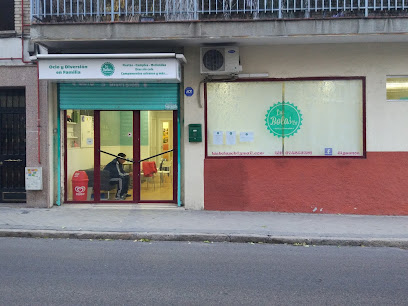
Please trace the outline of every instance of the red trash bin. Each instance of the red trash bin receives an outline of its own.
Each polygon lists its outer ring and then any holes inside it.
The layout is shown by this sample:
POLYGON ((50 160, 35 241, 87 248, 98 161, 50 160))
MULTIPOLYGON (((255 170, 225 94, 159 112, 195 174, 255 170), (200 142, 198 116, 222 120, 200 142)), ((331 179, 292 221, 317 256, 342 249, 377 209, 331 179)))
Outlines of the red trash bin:
POLYGON ((73 196, 73 200, 76 201, 86 201, 87 199, 88 182, 89 180, 87 175, 85 171, 76 171, 73 176, 72 180, 73 196))

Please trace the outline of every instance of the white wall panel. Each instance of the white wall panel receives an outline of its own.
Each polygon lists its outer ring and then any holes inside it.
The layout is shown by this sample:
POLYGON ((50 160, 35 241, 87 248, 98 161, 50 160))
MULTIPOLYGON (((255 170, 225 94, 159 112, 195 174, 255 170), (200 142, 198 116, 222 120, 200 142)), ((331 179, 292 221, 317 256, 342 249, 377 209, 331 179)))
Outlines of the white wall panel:
MULTIPOLYGON (((21 58, 21 39, 19 38, 2 38, 4 39, 0 39, 0 58, 21 58)), ((10 65, 10 62, 2 60, 1 62, 0 60, 0 65, 6 65, 4 64, 10 65)), ((15 62, 17 61, 12 61, 15 62)))

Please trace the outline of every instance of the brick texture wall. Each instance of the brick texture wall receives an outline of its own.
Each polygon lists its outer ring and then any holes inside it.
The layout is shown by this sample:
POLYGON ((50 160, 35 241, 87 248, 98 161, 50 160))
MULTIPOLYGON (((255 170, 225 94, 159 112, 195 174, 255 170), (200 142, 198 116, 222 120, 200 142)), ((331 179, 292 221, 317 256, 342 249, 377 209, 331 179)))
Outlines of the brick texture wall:
MULTIPOLYGON (((22 32, 22 1, 24 6, 23 8, 25 10, 23 11, 24 15, 24 25, 29 25, 30 23, 30 0, 16 0, 14 1, 15 13, 15 30, 17 34, 21 34, 22 32)), ((24 34, 27 35, 29 34, 29 30, 30 30, 29 26, 24 26, 24 34)))

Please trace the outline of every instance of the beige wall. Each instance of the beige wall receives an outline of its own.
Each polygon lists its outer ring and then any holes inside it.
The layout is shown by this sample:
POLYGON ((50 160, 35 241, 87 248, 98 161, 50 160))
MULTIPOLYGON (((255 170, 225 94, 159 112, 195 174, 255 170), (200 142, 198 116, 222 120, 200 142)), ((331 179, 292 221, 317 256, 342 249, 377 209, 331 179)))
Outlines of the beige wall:
MULTIPOLYGON (((408 122, 406 118, 408 114, 408 102, 386 102, 386 75, 408 75, 408 67, 406 63, 406 55, 408 51, 408 44, 402 43, 388 44, 335 44, 256 46, 250 46, 240 47, 240 58, 243 69, 242 73, 268 73, 270 78, 326 77, 345 76, 366 76, 366 132, 367 152, 379 151, 383 152, 394 151, 408 151, 408 122)), ((184 188, 183 201, 187 209, 204 209, 204 169, 205 143, 204 108, 200 106, 199 83, 202 78, 199 72, 199 48, 186 48, 185 53, 188 63, 185 67, 184 87, 192 87, 196 93, 191 97, 184 96, 184 122, 183 126, 185 134, 183 141, 183 179, 182 184, 184 188), (190 123, 203 123, 203 143, 188 143, 188 127, 190 123)))
POLYGON ((0 84, 4 87, 24 87, 26 91, 26 167, 42 167, 43 173, 43 191, 27 191, 27 207, 51 207, 53 204, 49 197, 50 192, 49 153, 48 113, 47 92, 46 83, 40 82, 40 121, 37 120, 38 109, 37 88, 37 71, 36 66, 0 66, 0 84), (40 126, 40 161, 38 157, 38 123, 40 126))
POLYGON ((184 135, 181 140, 182 153, 181 166, 182 177, 181 181, 182 191, 181 199, 186 209, 191 209, 198 210, 204 208, 204 164, 205 150, 204 133, 203 136, 203 142, 190 143, 188 137, 188 124, 202 124, 203 134, 205 129, 204 118, 204 105, 200 105, 200 82, 202 77, 199 73, 200 69, 199 65, 200 61, 199 56, 199 48, 187 48, 184 54, 188 63, 184 68, 184 81, 181 99, 183 119, 182 121, 182 128, 184 135), (184 88, 192 87, 194 91, 194 95, 190 97, 184 96, 184 88))

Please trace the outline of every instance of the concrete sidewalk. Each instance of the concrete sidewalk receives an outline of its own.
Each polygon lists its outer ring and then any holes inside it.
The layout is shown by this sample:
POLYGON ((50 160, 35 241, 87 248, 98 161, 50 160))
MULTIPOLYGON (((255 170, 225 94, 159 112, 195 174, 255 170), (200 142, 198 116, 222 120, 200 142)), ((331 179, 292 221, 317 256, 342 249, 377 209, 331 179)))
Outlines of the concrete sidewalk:
POLYGON ((207 211, 190 211, 172 206, 160 205, 65 205, 48 209, 8 207, 0 207, 0 237, 37 237, 60 238, 97 239, 128 239, 137 240, 144 239, 166 241, 217 241, 279 243, 317 245, 387 246, 408 248, 408 216, 373 216, 353 215, 297 214, 265 212, 229 212, 207 211))

